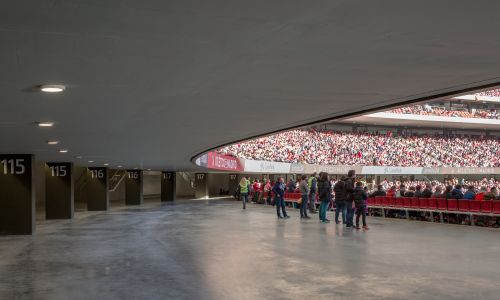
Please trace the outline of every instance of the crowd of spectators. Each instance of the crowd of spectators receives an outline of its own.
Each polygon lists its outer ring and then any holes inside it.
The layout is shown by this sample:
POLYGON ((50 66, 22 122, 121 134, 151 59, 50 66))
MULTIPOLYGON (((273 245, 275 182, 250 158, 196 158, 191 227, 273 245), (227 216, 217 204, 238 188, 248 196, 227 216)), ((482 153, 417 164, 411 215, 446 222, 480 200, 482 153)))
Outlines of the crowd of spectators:
POLYGON ((447 110, 446 108, 427 105, 414 105, 412 106, 403 107, 395 109, 388 111, 391 113, 403 114, 420 115, 442 116, 447 117, 475 118, 488 119, 500 119, 500 112, 494 109, 487 110, 479 109, 473 109, 472 112, 467 111, 463 110, 447 110))
POLYGON ((476 94, 474 95, 482 96, 499 97, 500 97, 500 89, 492 89, 494 90, 490 90, 482 92, 476 94))
POLYGON ((405 135, 397 136, 390 133, 384 134, 374 133, 304 130, 293 130, 224 147, 217 151, 220 153, 248 159, 295 163, 334 165, 376 165, 381 166, 450 167, 500 167, 500 139, 496 137, 464 136, 405 135))

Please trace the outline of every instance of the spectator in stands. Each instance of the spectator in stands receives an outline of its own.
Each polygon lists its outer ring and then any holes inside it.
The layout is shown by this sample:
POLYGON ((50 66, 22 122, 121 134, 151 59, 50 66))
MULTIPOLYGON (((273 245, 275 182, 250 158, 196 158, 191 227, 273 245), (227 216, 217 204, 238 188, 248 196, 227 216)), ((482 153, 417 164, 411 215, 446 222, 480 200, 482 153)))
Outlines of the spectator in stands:
POLYGON ((421 185, 417 185, 415 189, 416 189, 414 195, 414 197, 422 197, 422 187, 421 185))
POLYGON ((453 187, 450 185, 449 184, 446 188, 446 189, 444 193, 444 198, 447 199, 451 199, 455 198, 452 192, 453 191, 453 187))
POLYGON ((453 198, 458 199, 463 199, 463 195, 464 197, 462 190, 462 186, 460 185, 456 185, 454 189, 452 190, 452 194, 453 198))
POLYGON ((487 193, 487 189, 486 186, 481 186, 480 191, 475 195, 474 200, 478 200, 480 201, 485 200, 485 194, 487 193))
POLYGON ((394 185, 395 186, 391 186, 387 192, 387 197, 395 197, 396 195, 396 186, 394 185))
POLYGON ((329 203, 330 202, 332 193, 331 184, 328 177, 328 173, 324 172, 323 172, 321 173, 320 174, 320 180, 318 183, 318 192, 320 200, 320 209, 319 216, 320 220, 324 223, 327 223, 331 221, 327 219, 327 218, 326 214, 329 203))
POLYGON ((245 178, 247 177, 242 177, 239 184, 240 196, 242 200, 243 205, 243 209, 246 209, 246 204, 248 201, 249 185, 249 181, 245 178))
POLYGON ((345 179, 346 181, 346 176, 342 176, 340 180, 335 184, 333 190, 334 190, 335 198, 336 209, 335 214, 335 223, 339 225, 339 214, 342 213, 342 224, 346 224, 346 212, 347 214, 346 205, 347 198, 346 191, 346 186, 345 179))
POLYGON ((302 201, 300 205, 300 212, 301 218, 310 219, 310 218, 307 214, 307 208, 309 192, 310 192, 309 186, 307 181, 307 177, 306 175, 302 175, 300 180, 299 187, 301 195, 301 199, 302 201))
POLYGON ((316 172, 315 172, 309 177, 308 182, 308 184, 310 189, 309 196, 309 212, 313 214, 317 213, 316 208, 316 199, 317 185, 318 181, 316 172))
POLYGON ((442 190, 442 186, 436 186, 434 193, 432 193, 432 198, 444 198, 444 195, 442 190))
POLYGON ((474 199, 476 195, 474 189, 475 189, 474 186, 470 185, 467 190, 464 194, 462 199, 474 200, 474 199))
POLYGON ((286 212, 285 208, 285 204, 284 197, 286 187, 285 186, 283 177, 279 177, 274 186, 272 190, 275 196, 275 201, 277 212, 278 219, 282 219, 284 218, 288 219, 289 217, 286 212), (280 211, 281 208, 283 216, 281 216, 280 211))
POLYGON ((499 200, 499 193, 497 188, 496 187, 492 187, 489 193, 486 193, 484 196, 484 200, 499 200))
POLYGON ((382 196, 386 196, 387 193, 384 191, 383 186, 384 185, 378 185, 377 188, 377 190, 371 194, 371 197, 382 196))
POLYGON ((401 184, 399 189, 396 194, 396 197, 404 197, 406 192, 406 186, 402 184, 401 184))
POLYGON ((411 186, 408 191, 407 190, 404 194, 404 197, 413 197, 415 196, 415 192, 416 188, 413 186, 411 186))
POLYGON ((359 225, 359 221, 361 215, 362 217, 363 229, 367 230, 368 228, 367 224, 366 223, 366 201, 368 197, 364 189, 363 188, 363 183, 359 181, 358 181, 354 190, 353 191, 353 199, 355 204, 356 212, 356 227, 355 227, 357 230, 361 229, 359 225))
POLYGON ((432 188, 431 184, 427 183, 424 190, 422 192, 420 197, 425 198, 430 198, 432 195, 432 188))

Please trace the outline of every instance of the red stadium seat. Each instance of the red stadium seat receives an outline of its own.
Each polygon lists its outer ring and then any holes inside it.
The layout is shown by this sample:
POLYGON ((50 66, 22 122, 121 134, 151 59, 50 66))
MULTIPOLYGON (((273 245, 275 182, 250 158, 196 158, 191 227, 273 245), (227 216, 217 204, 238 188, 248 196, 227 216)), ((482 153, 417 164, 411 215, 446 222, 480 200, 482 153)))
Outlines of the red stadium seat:
POLYGON ((461 211, 468 212, 470 207, 470 200, 464 199, 460 199, 459 201, 458 199, 458 203, 459 211, 461 211))
POLYGON ((437 206, 438 210, 447 210, 447 200, 445 199, 438 198, 437 201, 437 206))
POLYGON ((438 208, 437 204, 437 200, 439 199, 435 198, 429 198, 428 201, 428 208, 431 209, 436 209, 438 208))
POLYGON ((419 198, 419 208, 423 209, 427 209, 429 206, 429 199, 425 198, 419 198))
POLYGON ((389 198, 387 197, 382 197, 382 205, 387 207, 388 205, 389 207, 389 198))
POLYGON ((415 197, 411 197, 411 207, 414 208, 419 208, 419 198, 415 197))
POLYGON ((481 201, 481 212, 486 213, 491 213, 493 210, 493 201, 489 200, 485 201, 481 201))
POLYGON ((448 210, 451 211, 458 211, 458 201, 455 199, 448 199, 447 202, 448 210))
POLYGON ((500 201, 493 201, 493 213, 496 214, 500 214, 500 201))
POLYGON ((381 206, 382 204, 382 198, 384 198, 380 196, 376 196, 375 199, 375 206, 381 206))
POLYGON ((469 201, 469 211, 472 212, 480 212, 481 208, 481 202, 483 201, 472 200, 474 201, 469 201))
POLYGON ((392 197, 387 197, 389 202, 388 206, 391 207, 397 206, 396 205, 396 198, 392 197))
POLYGON ((404 205, 404 198, 398 197, 400 198, 396 198, 396 202, 395 207, 403 207, 404 205))
POLYGON ((412 207, 411 206, 411 198, 407 197, 403 197, 403 207, 408 208, 412 207))

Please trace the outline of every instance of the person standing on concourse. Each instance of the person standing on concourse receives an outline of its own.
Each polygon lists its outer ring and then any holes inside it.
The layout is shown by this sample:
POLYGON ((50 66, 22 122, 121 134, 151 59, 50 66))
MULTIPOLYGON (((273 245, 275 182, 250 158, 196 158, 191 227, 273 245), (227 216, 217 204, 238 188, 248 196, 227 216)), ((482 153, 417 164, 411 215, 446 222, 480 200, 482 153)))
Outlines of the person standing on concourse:
POLYGON ((307 180, 307 176, 302 174, 301 179, 299 186, 299 190, 300 188, 302 203, 301 201, 300 212, 301 218, 310 219, 310 218, 307 214, 307 205, 309 193, 309 186, 307 180))
POLYGON ((239 184, 240 194, 243 204, 243 209, 246 209, 246 203, 248 202, 248 198, 249 188, 248 190, 249 183, 246 177, 242 177, 239 184))
POLYGON ((275 201, 278 219, 282 219, 284 218, 288 219, 289 217, 286 212, 285 207, 285 199, 284 201, 285 188, 284 179, 281 177, 279 177, 274 186, 272 190, 272 191, 275 195, 275 201), (283 216, 281 216, 280 212, 280 208, 281 208, 283 216))

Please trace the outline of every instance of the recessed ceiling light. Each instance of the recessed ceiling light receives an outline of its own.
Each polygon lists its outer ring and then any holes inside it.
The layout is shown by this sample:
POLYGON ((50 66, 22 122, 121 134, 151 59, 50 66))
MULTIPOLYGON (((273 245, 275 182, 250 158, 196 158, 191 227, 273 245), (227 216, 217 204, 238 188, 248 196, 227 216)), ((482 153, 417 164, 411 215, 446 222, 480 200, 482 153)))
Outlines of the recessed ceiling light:
POLYGON ((152 170, 148 168, 147 170, 150 171, 152 170))
POLYGON ((122 166, 120 165, 116 166, 119 168, 122 168, 122 166))
POLYGON ((82 159, 82 156, 75 156, 76 159, 82 159))
POLYGON ((94 161, 93 160, 89 160, 88 163, 93 163, 94 161))
POLYGON ((65 149, 62 149, 58 151, 61 153, 66 153, 69 151, 65 149))
POLYGON ((54 122, 37 122, 37 125, 40 127, 52 127, 54 124, 54 122))
POLYGON ((139 168, 135 167, 134 170, 137 170, 139 168))
POLYGON ((105 163, 102 165, 106 166, 109 166, 109 163, 105 163))
POLYGON ((55 93, 63 92, 65 90, 65 86, 63 85, 42 85, 41 84, 40 89, 42 92, 55 93))
POLYGON ((51 145, 55 145, 59 144, 59 141, 53 140, 52 141, 50 140, 46 142, 48 143, 46 144, 51 145))

